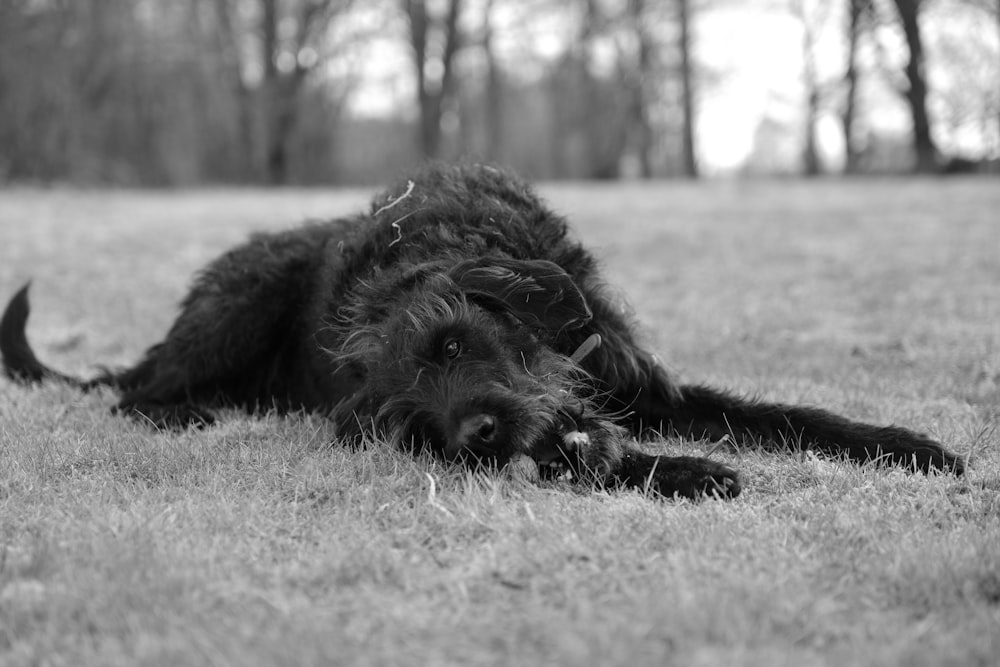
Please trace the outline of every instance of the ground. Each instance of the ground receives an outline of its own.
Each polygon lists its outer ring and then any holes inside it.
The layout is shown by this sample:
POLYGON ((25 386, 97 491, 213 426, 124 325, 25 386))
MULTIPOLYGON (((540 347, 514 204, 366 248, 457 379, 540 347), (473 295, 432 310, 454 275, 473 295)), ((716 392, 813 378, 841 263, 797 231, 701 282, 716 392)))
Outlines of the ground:
MULTIPOLYGON (((159 433, 109 414, 113 396, 50 385, 29 390, 0 379, 0 663, 7 665, 385 665, 721 665, 994 665, 1000 650, 1000 233, 1000 188, 994 180, 888 180, 547 186, 542 191, 602 256, 608 275, 633 304, 650 344, 677 373, 771 399, 822 405, 857 418, 923 429, 973 460, 967 477, 913 475, 809 458, 744 451, 711 454, 742 469, 746 490, 735 502, 664 502, 636 492, 580 492, 556 482, 542 487, 410 457, 376 444, 360 452, 337 447, 328 423, 309 415, 251 418, 233 413, 205 432, 159 433)), ((365 204, 368 191, 206 190, 179 192, 14 189, 0 192, 0 290, 2 299, 33 278, 30 335, 40 356, 60 369, 88 375, 100 364, 126 364, 162 335, 194 269, 253 230, 286 227, 301 219, 347 213, 365 204)), ((707 453, 710 444, 670 441, 665 451, 707 453)))

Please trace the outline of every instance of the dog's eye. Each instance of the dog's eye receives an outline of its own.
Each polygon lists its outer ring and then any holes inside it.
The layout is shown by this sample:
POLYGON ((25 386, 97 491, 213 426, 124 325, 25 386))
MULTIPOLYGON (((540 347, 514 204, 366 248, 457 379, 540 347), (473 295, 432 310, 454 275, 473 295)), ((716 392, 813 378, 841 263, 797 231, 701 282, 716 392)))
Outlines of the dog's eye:
POLYGON ((461 354, 462 348, 461 343, 456 339, 449 339, 445 341, 442 349, 445 356, 450 359, 453 359, 457 357, 461 354))

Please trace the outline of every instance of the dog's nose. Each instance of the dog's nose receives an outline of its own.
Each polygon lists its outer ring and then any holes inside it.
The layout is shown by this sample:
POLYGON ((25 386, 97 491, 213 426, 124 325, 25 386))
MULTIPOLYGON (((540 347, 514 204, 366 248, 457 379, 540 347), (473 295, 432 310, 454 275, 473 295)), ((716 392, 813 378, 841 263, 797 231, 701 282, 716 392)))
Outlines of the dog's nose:
POLYGON ((461 448, 474 444, 489 444, 495 438, 497 431, 497 419, 491 415, 485 414, 475 414, 463 418, 459 423, 456 434, 456 444, 461 448))

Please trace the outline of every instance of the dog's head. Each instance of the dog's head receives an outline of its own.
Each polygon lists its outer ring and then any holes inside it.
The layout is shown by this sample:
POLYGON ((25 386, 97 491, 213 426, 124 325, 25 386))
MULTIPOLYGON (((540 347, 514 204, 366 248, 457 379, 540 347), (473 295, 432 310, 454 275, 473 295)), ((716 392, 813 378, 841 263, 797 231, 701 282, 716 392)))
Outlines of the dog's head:
POLYGON ((365 379, 364 401, 353 408, 394 439, 432 447, 449 458, 470 456, 503 462, 517 453, 541 457, 557 448, 560 436, 571 430, 591 410, 586 376, 572 360, 552 349, 558 337, 587 323, 592 315, 582 294, 569 275, 552 262, 489 258, 453 262, 415 265, 388 281, 379 281, 378 294, 365 294, 363 310, 349 314, 354 326, 344 346, 344 356, 363 368, 365 379))

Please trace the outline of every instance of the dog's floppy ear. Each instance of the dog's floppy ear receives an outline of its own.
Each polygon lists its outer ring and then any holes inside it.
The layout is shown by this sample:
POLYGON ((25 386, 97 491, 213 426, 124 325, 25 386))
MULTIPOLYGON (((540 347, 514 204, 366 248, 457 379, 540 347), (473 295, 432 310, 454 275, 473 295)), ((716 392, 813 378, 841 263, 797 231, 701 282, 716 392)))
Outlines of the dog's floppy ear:
POLYGON ((501 306, 528 326, 544 329, 553 332, 580 327, 591 319, 592 313, 581 292, 568 274, 556 264, 545 260, 519 260, 492 256, 460 262, 449 271, 449 275, 466 294, 475 297, 482 297, 501 306))

